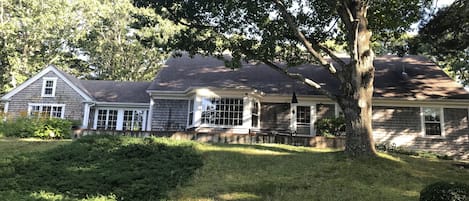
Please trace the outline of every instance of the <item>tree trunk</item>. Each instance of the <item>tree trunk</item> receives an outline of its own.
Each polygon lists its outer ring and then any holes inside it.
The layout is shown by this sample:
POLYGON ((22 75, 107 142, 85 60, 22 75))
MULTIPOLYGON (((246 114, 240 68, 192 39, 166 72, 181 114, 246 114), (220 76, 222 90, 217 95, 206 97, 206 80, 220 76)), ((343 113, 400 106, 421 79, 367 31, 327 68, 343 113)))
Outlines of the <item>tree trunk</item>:
POLYGON ((365 157, 376 156, 372 131, 372 101, 373 91, 374 69, 373 63, 374 55, 370 45, 371 41, 371 33, 367 28, 368 23, 366 17, 367 6, 365 2, 359 1, 344 1, 342 9, 348 15, 342 15, 342 19, 349 20, 345 23, 347 30, 347 39, 351 59, 349 65, 344 69, 343 80, 341 88, 343 96, 339 97, 338 101, 344 113, 346 122, 346 144, 345 151, 349 156, 358 157, 364 156, 365 157))

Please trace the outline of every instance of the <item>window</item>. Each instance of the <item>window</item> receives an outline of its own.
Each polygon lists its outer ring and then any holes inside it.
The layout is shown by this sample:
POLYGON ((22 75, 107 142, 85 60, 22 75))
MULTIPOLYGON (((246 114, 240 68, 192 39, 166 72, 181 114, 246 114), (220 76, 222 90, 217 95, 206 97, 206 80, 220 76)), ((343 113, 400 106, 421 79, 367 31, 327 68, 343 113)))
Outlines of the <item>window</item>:
POLYGON ((422 108, 423 114, 423 119, 425 135, 432 136, 441 136, 442 134, 442 113, 440 108, 422 108))
POLYGON ((227 126, 237 126, 242 125, 243 121, 243 103, 244 105, 243 99, 237 98, 214 98, 208 99, 204 98, 202 101, 202 111, 201 120, 202 124, 212 125, 227 126))
POLYGON ((124 111, 123 122, 123 130, 141 131, 143 128, 144 114, 145 114, 143 110, 126 110, 124 111))
POLYGON ((45 97, 54 97, 55 95, 56 88, 56 84, 57 78, 45 78, 43 79, 42 96, 45 97))
POLYGON ((47 117, 52 118, 50 117, 59 118, 64 118, 64 109, 65 105, 61 104, 29 104, 29 115, 34 116, 47 117))
POLYGON ((194 101, 192 98, 190 101, 189 99, 188 119, 188 123, 189 127, 191 125, 193 125, 194 113, 194 101))
POLYGON ((117 122, 118 110, 105 110, 102 109, 98 110, 97 120, 97 124, 96 128, 98 129, 111 130, 116 130, 117 126, 117 122))
POLYGON ((252 119, 251 117, 252 122, 252 126, 253 128, 257 128, 259 125, 259 103, 257 101, 253 101, 252 104, 251 113, 252 119))

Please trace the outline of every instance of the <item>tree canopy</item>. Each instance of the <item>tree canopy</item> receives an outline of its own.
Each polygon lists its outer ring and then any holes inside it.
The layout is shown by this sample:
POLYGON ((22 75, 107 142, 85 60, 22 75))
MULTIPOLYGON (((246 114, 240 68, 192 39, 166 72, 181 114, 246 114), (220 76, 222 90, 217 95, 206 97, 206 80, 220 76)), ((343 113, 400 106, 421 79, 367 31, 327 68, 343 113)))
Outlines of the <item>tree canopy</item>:
POLYGON ((230 67, 239 67, 242 60, 254 60, 263 62, 282 73, 300 81, 338 102, 344 112, 346 123, 347 136, 346 151, 351 156, 367 156, 374 155, 371 122, 371 101, 373 90, 374 69, 373 64, 374 54, 370 44, 372 40, 384 40, 390 37, 398 36, 408 29, 410 25, 420 19, 424 7, 428 5, 429 1, 421 0, 374 1, 352 0, 336 0, 330 1, 312 0, 308 1, 300 0, 257 0, 253 1, 227 0, 188 1, 184 0, 135 0, 135 4, 140 7, 151 7, 162 16, 184 27, 170 45, 176 49, 185 50, 192 54, 203 54, 221 56, 227 49, 234 59, 225 62, 230 67), (301 75, 288 72, 288 68, 281 67, 278 63, 286 63, 291 66, 303 63, 318 63, 327 70, 337 79, 341 82, 341 94, 333 94, 323 89, 319 84, 301 75), (325 45, 326 40, 346 44, 346 50, 349 56, 348 61, 343 60, 325 45))
POLYGON ((130 0, 86 0, 74 1, 60 0, 34 1, 16 0, 10 1, 0 0, 0 43, 2 47, 0 51, 0 83, 2 87, 0 93, 7 91, 17 86, 49 64, 53 64, 72 74, 89 79, 138 80, 147 80, 152 79, 167 54, 164 49, 158 47, 165 44, 177 28, 156 15, 151 9, 139 8, 134 7, 130 0), (140 40, 152 38, 152 43, 140 43, 140 40), (148 26, 139 26, 143 21, 148 26), (151 23, 147 19, 151 19, 151 23))
POLYGON ((416 37, 410 41, 411 49, 411 53, 421 53, 433 56, 438 60, 440 65, 450 72, 450 74, 456 77, 466 85, 469 84, 469 4, 463 0, 455 0, 450 6, 440 9, 435 15, 430 17, 429 20, 423 22, 416 37))

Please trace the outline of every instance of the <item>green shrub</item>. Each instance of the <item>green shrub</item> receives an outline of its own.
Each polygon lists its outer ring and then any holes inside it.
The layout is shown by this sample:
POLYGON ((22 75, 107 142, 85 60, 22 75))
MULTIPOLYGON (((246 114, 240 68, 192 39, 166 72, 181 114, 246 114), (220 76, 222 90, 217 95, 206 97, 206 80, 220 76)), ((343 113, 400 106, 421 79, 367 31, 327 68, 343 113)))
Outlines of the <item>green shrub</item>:
POLYGON ((345 121, 344 117, 338 117, 336 118, 322 118, 316 121, 315 125, 316 125, 317 132, 319 135, 328 136, 339 136, 344 134, 345 132, 345 121))
POLYGON ((443 182, 437 182, 432 184, 431 184, 426 187, 421 191, 420 196, 420 201, 468 201, 469 199, 469 185, 463 183, 443 182))
POLYGON ((9 119, 1 123, 0 127, 0 131, 4 136, 25 138, 28 137, 53 138, 69 138, 71 130, 72 122, 68 120, 56 118, 45 118, 23 117, 19 117, 14 119, 9 119))
POLYGON ((91 136, 85 136, 70 143, 44 152, 29 153, 15 157, 9 159, 8 167, 11 167, 11 171, 0 174, 0 189, 10 189, 19 192, 47 192, 51 199, 58 195, 75 200, 86 199, 90 197, 104 197, 96 200, 123 200, 166 200, 168 192, 190 181, 196 170, 203 166, 202 157, 194 148, 191 143, 180 143, 170 139, 164 140, 152 139, 150 143, 145 143, 142 138, 136 138, 106 135, 95 135, 91 136), (111 195, 106 198, 101 195, 111 195))

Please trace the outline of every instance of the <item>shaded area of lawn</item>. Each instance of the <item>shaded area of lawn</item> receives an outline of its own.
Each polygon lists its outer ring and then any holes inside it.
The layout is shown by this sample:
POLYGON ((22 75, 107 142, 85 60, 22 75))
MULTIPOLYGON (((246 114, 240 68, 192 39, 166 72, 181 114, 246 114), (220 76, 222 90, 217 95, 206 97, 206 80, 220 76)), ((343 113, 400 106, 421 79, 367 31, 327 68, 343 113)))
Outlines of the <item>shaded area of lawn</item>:
POLYGON ((190 142, 178 142, 165 139, 153 139, 128 138, 105 136, 95 136, 93 137, 86 137, 68 144, 60 145, 44 151, 19 154, 13 154, 9 157, 3 157, 0 166, 0 196, 15 200, 79 200, 83 199, 96 200, 158 200, 167 198, 167 193, 177 186, 181 186, 191 179, 196 169, 202 166, 202 159, 200 155, 193 147, 194 143, 190 142))
POLYGON ((387 155, 383 154, 378 158, 370 160, 348 160, 342 152, 321 150, 310 148, 267 144, 265 145, 201 145, 197 148, 203 152, 204 158, 204 165, 189 184, 183 187, 179 187, 171 193, 171 198, 175 200, 328 200, 394 200, 401 201, 418 200, 419 192, 427 185, 436 181, 456 181, 465 182, 469 181, 469 170, 455 167, 450 162, 415 158, 402 155, 387 155))

